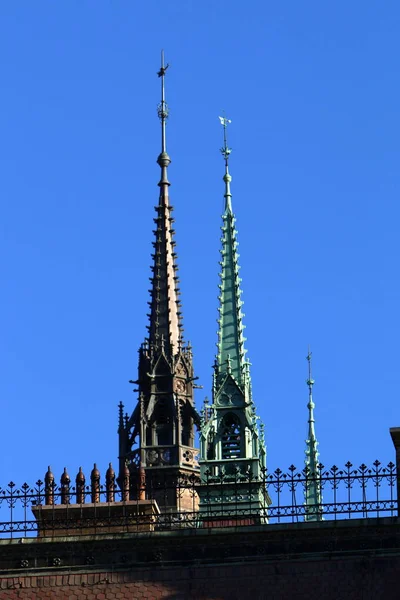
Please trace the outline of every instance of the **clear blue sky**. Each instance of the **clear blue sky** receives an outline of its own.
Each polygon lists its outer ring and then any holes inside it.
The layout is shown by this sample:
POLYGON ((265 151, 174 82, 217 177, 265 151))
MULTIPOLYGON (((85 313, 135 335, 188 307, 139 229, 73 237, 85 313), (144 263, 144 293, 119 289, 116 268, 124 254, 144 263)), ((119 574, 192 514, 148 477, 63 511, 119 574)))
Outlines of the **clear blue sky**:
POLYGON ((0 222, 0 325, 1 405, 0 482, 37 480, 51 464, 58 479, 65 464, 73 477, 81 464, 87 474, 95 460, 102 470, 117 457, 117 403, 122 400, 130 412, 136 401, 128 381, 137 375, 137 350, 145 335, 154 208, 158 198, 159 123, 156 114, 160 49, 164 46, 169 68, 167 87, 171 193, 175 211, 185 330, 194 347, 196 371, 204 388, 197 393, 197 407, 210 392, 211 368, 215 352, 220 221, 223 197, 220 114, 223 109, 232 121, 230 133, 233 204, 238 220, 248 355, 251 360, 255 402, 266 427, 269 467, 303 466, 307 414, 307 344, 313 348, 317 433, 324 465, 394 460, 388 427, 400 425, 399 220, 400 164, 399 2, 324 1, 177 2, 3 0, 0 5, 0 188, 2 212, 0 222))

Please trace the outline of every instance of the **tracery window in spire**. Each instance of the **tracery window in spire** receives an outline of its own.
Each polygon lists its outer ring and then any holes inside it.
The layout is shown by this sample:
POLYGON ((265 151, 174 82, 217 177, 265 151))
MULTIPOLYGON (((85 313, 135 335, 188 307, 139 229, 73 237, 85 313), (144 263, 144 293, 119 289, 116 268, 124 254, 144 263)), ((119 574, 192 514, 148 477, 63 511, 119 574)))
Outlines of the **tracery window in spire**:
POLYGON ((239 418, 233 414, 229 414, 224 417, 222 425, 222 450, 221 454, 223 459, 233 459, 240 458, 241 452, 241 432, 239 418))

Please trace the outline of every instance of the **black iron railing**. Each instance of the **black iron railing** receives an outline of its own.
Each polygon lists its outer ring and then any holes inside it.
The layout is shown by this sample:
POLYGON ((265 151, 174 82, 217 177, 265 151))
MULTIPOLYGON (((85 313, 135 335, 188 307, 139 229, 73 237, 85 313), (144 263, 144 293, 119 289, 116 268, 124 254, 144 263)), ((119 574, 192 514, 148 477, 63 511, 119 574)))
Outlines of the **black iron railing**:
POLYGON ((107 476, 105 482, 101 483, 98 471, 87 486, 81 471, 74 486, 64 472, 60 486, 50 477, 31 486, 26 483, 19 487, 12 482, 0 490, 0 538, 69 535, 154 531, 188 528, 222 527, 346 519, 397 516, 397 472, 393 463, 383 466, 378 460, 370 468, 363 464, 356 468, 349 462, 341 469, 336 466, 329 468, 319 465, 316 473, 290 466, 286 472, 279 469, 272 472, 264 471, 260 480, 239 472, 209 474, 201 480, 198 474, 173 481, 160 478, 148 481, 138 476, 133 483, 128 477, 118 488, 114 477, 107 476), (260 497, 265 499, 265 505, 260 510, 260 497), (207 506, 208 497, 213 497, 215 501, 207 506), (223 499, 218 506, 218 497, 223 499))

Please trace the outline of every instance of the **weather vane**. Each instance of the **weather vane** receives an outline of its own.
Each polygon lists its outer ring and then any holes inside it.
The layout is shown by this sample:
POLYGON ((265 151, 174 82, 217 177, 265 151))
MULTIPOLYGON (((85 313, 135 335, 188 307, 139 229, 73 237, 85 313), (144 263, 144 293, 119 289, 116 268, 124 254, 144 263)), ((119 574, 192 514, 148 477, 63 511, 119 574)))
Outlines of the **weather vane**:
POLYGON ((164 52, 162 49, 161 56, 161 65, 160 69, 157 73, 158 77, 162 79, 161 84, 161 102, 158 106, 158 115, 161 121, 165 121, 168 117, 168 108, 167 104, 165 100, 165 86, 164 81, 166 72, 169 67, 169 64, 164 65, 164 52))
POLYGON ((306 358, 308 362, 308 378, 306 382, 309 387, 311 393, 311 391, 312 387, 314 383, 314 381, 312 378, 311 360, 312 356, 312 352, 310 350, 310 346, 308 349, 308 353, 306 358))
POLYGON ((219 116, 219 118, 220 122, 224 129, 224 145, 221 149, 221 153, 223 156, 225 160, 226 164, 227 164, 231 150, 227 145, 227 125, 231 123, 231 120, 230 120, 225 117, 223 117, 219 116))
POLYGON ((160 77, 164 77, 166 72, 169 67, 169 63, 166 65, 164 65, 164 51, 162 51, 161 56, 161 63, 162 61, 161 67, 157 74, 159 78, 160 77))
POLYGON ((157 107, 158 116, 161 122, 162 148, 161 154, 158 160, 162 157, 162 162, 158 164, 163 168, 162 180, 165 183, 169 183, 166 174, 166 169, 170 162, 169 158, 166 151, 166 124, 169 114, 168 106, 165 100, 165 75, 169 65, 164 63, 164 52, 162 49, 161 56, 161 67, 157 74, 160 79, 161 77, 161 101, 157 107), (167 158, 169 160, 165 162, 167 158))

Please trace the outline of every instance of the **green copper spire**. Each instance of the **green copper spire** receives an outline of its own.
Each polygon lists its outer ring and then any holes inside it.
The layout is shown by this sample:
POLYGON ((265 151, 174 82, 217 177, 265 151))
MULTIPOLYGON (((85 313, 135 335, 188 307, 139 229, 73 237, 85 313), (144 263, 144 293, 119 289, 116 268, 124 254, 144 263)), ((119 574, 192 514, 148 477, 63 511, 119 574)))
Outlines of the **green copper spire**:
POLYGON ((223 215, 219 307, 218 353, 215 361, 212 388, 212 405, 206 404, 202 414, 200 433, 200 460, 199 513, 206 523, 217 519, 220 524, 226 519, 228 524, 234 520, 239 524, 252 523, 266 523, 268 519, 268 507, 271 502, 265 487, 266 465, 266 452, 263 426, 259 427, 251 390, 250 365, 245 356, 241 305, 241 296, 235 223, 231 199, 229 164, 230 149, 227 144, 227 126, 230 122, 226 117, 219 117, 224 131, 224 144, 221 150, 225 163, 225 173, 223 178, 225 185, 225 202, 223 215))
POLYGON ((308 411, 308 438, 306 441, 306 451, 305 449, 306 458, 305 462, 306 468, 306 475, 305 498, 306 512, 305 521, 317 521, 322 520, 321 507, 322 499, 319 478, 318 443, 316 438, 315 429, 315 424, 314 411, 315 405, 313 401, 312 392, 313 386, 315 382, 312 378, 312 367, 311 362, 312 354, 309 350, 306 358, 308 362, 308 378, 306 381, 309 392, 309 400, 307 405, 308 411))
POLYGON ((239 385, 243 383, 245 367, 245 355, 243 331, 244 327, 242 323, 243 315, 241 311, 242 307, 239 271, 237 247, 238 243, 236 239, 235 219, 232 208, 230 184, 232 179, 229 170, 229 159, 231 151, 227 144, 227 126, 231 121, 224 117, 219 117, 224 131, 224 144, 221 150, 225 163, 225 173, 223 179, 225 183, 225 203, 223 216, 222 237, 220 282, 219 309, 218 351, 216 365, 217 375, 230 373, 239 385))

